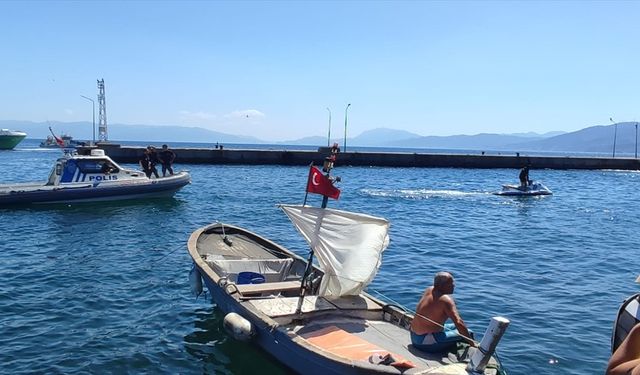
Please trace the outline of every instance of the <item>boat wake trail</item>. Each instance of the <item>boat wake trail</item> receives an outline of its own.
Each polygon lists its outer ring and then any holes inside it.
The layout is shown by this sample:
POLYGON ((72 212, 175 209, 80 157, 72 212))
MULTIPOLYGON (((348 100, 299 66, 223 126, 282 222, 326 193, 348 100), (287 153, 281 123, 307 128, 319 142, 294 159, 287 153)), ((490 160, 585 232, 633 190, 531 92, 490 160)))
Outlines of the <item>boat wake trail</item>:
POLYGON ((379 189, 361 189, 360 193, 367 196, 376 197, 383 197, 396 198, 420 200, 422 199, 441 198, 461 198, 483 196, 489 194, 485 192, 473 192, 454 190, 443 190, 421 189, 395 189, 391 190, 379 189))

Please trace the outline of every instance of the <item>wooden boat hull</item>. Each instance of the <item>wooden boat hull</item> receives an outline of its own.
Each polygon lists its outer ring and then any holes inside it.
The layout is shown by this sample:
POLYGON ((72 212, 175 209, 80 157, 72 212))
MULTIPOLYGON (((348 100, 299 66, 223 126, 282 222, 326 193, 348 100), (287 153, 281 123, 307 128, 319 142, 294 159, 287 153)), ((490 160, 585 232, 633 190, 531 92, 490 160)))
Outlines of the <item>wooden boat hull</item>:
MULTIPOLYGON (((252 334, 250 340, 292 370, 302 374, 419 374, 467 374, 465 370, 466 363, 452 363, 450 357, 417 352, 408 348, 410 340, 408 329, 412 316, 397 307, 388 305, 366 293, 347 299, 326 299, 311 295, 306 296, 314 302, 308 305, 306 298, 301 314, 295 314, 292 309, 282 307, 281 303, 296 303, 298 290, 284 289, 276 295, 254 294, 254 291, 268 288, 270 284, 281 285, 292 283, 287 281, 270 281, 255 286, 235 284, 232 280, 236 277, 232 272, 225 274, 216 268, 216 263, 253 261, 251 245, 265 250, 260 259, 275 262, 292 259, 289 276, 299 274, 300 266, 306 264, 305 260, 279 245, 244 229, 224 224, 214 224, 194 231, 188 240, 188 251, 214 302, 226 318, 231 313, 235 313, 250 323, 252 334), (401 344, 392 348, 394 356, 412 360, 418 364, 413 368, 402 368, 371 363, 322 346, 311 339, 318 331, 315 327, 334 328, 341 324, 348 325, 354 323, 373 326, 373 331, 378 330, 382 332, 377 344, 381 346, 387 344, 387 335, 382 329, 393 329, 401 344), (216 251, 220 247, 225 247, 230 251, 222 256, 223 251, 216 251), (267 306, 272 302, 277 309, 271 311, 267 306)), ((494 361, 492 368, 487 368, 484 374, 500 374, 499 365, 494 361)), ((367 344, 366 337, 353 337, 362 345, 367 344)), ((352 334, 345 331, 344 337, 351 338, 352 334)), ((320 269, 314 268, 314 272, 322 273, 320 269)))

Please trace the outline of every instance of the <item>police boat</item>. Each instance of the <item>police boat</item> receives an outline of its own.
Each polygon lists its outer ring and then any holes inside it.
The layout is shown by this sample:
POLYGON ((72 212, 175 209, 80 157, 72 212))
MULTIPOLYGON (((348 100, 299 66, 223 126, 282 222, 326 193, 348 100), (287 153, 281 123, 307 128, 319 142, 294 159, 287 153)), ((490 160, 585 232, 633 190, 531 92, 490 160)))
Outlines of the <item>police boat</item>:
POLYGON ((67 203, 141 199, 171 196, 180 189, 191 182, 189 172, 182 171, 166 177, 156 178, 148 178, 143 171, 127 169, 120 166, 105 154, 104 150, 92 149, 90 155, 79 155, 74 152, 65 152, 64 156, 57 160, 46 182, 39 182, 0 184, 0 207, 15 205, 52 203, 67 203))
POLYGON ((532 196, 553 195, 552 191, 546 187, 543 183, 535 181, 531 181, 528 186, 514 185, 508 184, 502 185, 502 191, 492 193, 496 195, 507 196, 532 196))

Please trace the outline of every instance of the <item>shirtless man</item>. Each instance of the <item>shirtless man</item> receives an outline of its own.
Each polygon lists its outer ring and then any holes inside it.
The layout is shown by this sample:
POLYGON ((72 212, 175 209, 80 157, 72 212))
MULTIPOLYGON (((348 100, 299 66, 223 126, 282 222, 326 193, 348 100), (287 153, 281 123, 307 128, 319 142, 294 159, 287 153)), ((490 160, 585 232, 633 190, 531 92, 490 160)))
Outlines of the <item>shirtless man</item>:
POLYGON ((627 336, 610 358, 606 372, 606 375, 640 375, 640 324, 636 324, 630 331, 627 336))
POLYGON ((434 285, 426 289, 416 308, 416 315, 411 324, 411 340, 414 347, 427 352, 444 352, 455 347, 457 342, 464 341, 474 345, 473 341, 463 338, 467 337, 471 338, 471 334, 459 314, 454 301, 449 295, 454 291, 455 283, 452 275, 447 272, 438 272, 434 278, 434 285), (444 324, 447 319, 451 319, 453 323, 444 324))

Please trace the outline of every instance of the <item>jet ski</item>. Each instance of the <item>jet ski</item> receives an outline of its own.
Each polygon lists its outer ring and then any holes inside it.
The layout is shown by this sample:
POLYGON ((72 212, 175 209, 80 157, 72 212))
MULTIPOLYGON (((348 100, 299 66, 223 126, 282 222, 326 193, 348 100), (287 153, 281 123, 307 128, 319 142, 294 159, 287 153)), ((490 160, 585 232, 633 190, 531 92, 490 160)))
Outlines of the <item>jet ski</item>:
POLYGON ((502 190, 492 194, 506 196, 530 196, 551 195, 553 192, 540 182, 530 181, 529 185, 524 187, 520 185, 514 185, 508 184, 502 185, 502 190))

